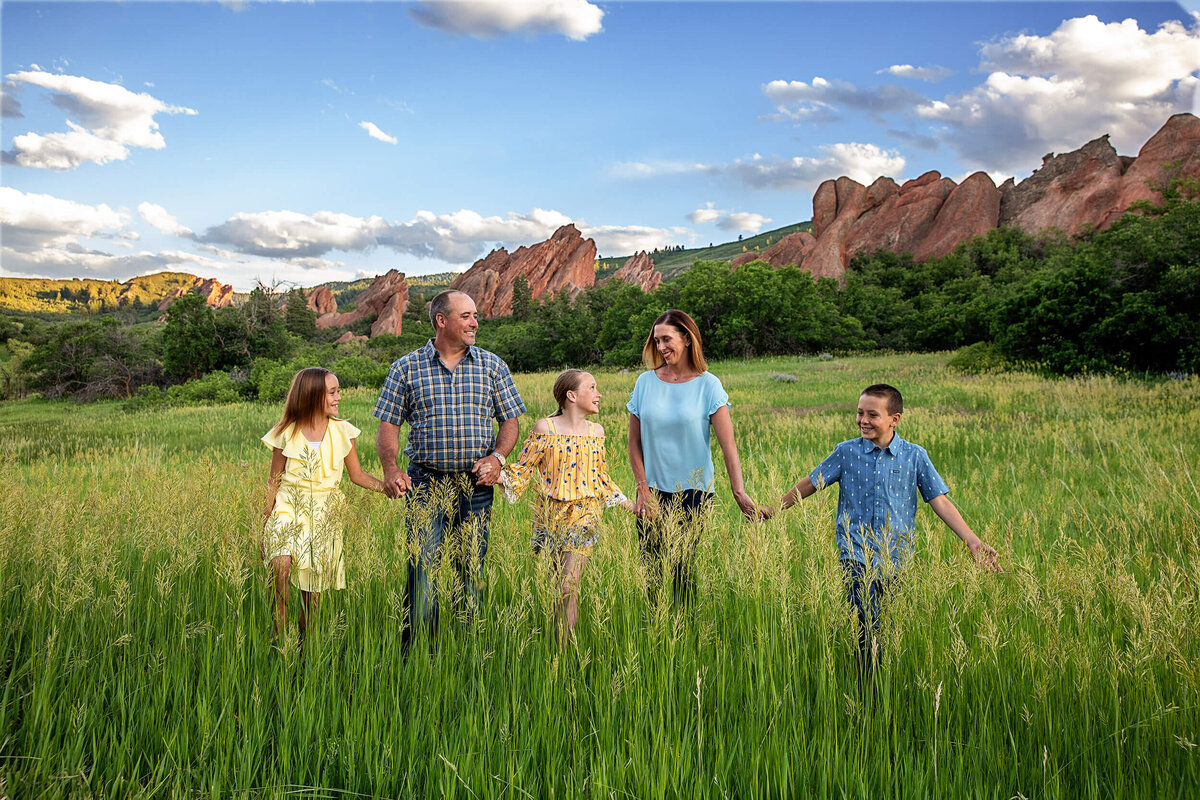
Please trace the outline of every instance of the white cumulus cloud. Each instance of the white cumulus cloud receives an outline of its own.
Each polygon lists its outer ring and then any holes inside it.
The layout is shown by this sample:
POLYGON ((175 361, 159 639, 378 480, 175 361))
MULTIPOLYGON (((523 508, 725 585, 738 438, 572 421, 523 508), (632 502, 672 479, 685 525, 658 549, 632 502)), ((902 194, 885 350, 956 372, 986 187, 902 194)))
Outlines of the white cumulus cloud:
POLYGON ((182 237, 191 237, 194 233, 185 226, 181 225, 176 218, 160 205, 144 202, 138 205, 139 215, 147 222, 161 232, 182 237))
POLYGON ((776 104, 778 113, 780 117, 801 118, 810 115, 829 112, 835 108, 843 108, 877 114, 910 110, 916 104, 925 100, 923 96, 904 87, 890 84, 864 89, 845 81, 827 79, 817 76, 809 83, 798 81, 773 80, 763 85, 762 89, 767 98, 776 104))
POLYGON ((904 64, 902 65, 894 65, 877 71, 876 74, 888 74, 898 77, 915 79, 930 82, 937 82, 953 74, 952 70, 939 66, 929 66, 917 67, 912 65, 904 64))
POLYGON ((981 47, 981 70, 989 73, 982 83, 966 92, 918 105, 915 112, 925 120, 943 126, 942 138, 954 147, 967 166, 992 171, 1025 172, 1047 152, 1071 150, 1106 132, 1119 152, 1133 153, 1174 113, 1192 110, 1200 83, 1200 25, 1173 21, 1164 23, 1154 32, 1143 31, 1135 19, 1105 24, 1091 15, 1063 21, 1056 30, 1045 36, 1023 34, 1002 39, 981 47))
POLYGON ((873 144, 851 143, 836 143, 819 147, 823 155, 819 157, 796 156, 791 158, 779 157, 765 158, 759 155, 714 168, 716 172, 733 178, 754 188, 814 190, 823 180, 847 175, 858 182, 869 183, 879 176, 896 176, 902 172, 907 162, 897 151, 883 149, 873 144))
POLYGON ((519 33, 534 34, 559 34, 578 42, 601 31, 604 12, 599 6, 584 0, 431 0, 417 3, 409 12, 420 24, 453 34, 488 39, 519 33))
POLYGON ((717 222, 717 228, 728 231, 739 231, 753 233, 758 233, 766 223, 773 220, 760 214, 748 212, 732 212, 717 222))
POLYGON ((704 207, 694 210, 688 215, 688 219, 694 224, 706 224, 718 220, 724 212, 715 208, 714 202, 706 202, 704 207))
POLYGON ((367 121, 360 121, 357 126, 366 131, 371 138, 394 145, 398 144, 398 139, 386 133, 377 127, 374 123, 367 121))
POLYGON ((134 93, 119 85, 77 76, 47 72, 35 69, 10 73, 5 77, 10 83, 36 86, 53 92, 51 103, 67 114, 70 132, 43 134, 31 132, 14 138, 12 150, 4 152, 4 163, 54 170, 70 170, 85 162, 102 163, 126 158, 130 147, 161 149, 166 146, 155 117, 159 113, 195 115, 196 110, 170 105, 146 93, 134 93))
POLYGON ((26 193, 11 187, 0 186, 0 224, 6 249, 34 250, 49 247, 66 247, 77 242, 79 238, 118 234, 129 222, 128 214, 115 210, 104 204, 88 205, 44 194, 26 193))

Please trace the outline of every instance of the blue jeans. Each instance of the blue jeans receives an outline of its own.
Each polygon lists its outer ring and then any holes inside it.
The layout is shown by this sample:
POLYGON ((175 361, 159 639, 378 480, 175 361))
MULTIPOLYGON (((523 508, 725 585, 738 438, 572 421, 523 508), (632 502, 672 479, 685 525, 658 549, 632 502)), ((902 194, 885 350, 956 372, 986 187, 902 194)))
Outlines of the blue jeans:
POLYGON ((878 572, 857 561, 844 558, 841 562, 847 601, 855 610, 858 624, 858 662, 860 670, 869 674, 882 658, 882 645, 877 635, 880 624, 880 607, 886 604, 889 595, 896 589, 897 575, 882 579, 878 572))
POLYGON ((454 573, 452 586, 443 586, 444 594, 455 600, 466 600, 470 609, 478 603, 478 591, 488 539, 488 528, 494 491, 492 486, 478 486, 471 472, 440 472, 410 462, 407 472, 412 481, 407 510, 407 531, 409 539, 406 602, 408 619, 401 639, 406 650, 417 628, 429 627, 431 636, 436 632, 438 620, 438 582, 433 575, 440 560, 450 559, 454 573))

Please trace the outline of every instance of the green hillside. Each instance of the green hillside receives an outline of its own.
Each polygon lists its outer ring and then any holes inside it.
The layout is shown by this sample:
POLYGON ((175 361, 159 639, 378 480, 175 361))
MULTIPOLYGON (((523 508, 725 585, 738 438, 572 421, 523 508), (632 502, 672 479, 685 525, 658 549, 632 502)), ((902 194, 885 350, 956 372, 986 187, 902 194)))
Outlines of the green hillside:
POLYGON ((94 313, 112 311, 130 306, 153 306, 176 288, 189 289, 195 280, 195 276, 184 273, 163 272, 137 277, 123 282, 92 279, 42 279, 0 278, 0 309, 28 312, 60 314, 65 313, 94 313))
MULTIPOLYGON (((746 252, 757 250, 764 251, 787 235, 800 231, 812 231, 812 221, 806 221, 765 232, 739 240, 702 248, 655 251, 650 253, 656 268, 663 273, 664 279, 671 279, 690 268, 697 261, 728 261, 746 252)), ((597 281, 610 276, 630 259, 631 255, 608 257, 598 256, 596 276, 597 281)))

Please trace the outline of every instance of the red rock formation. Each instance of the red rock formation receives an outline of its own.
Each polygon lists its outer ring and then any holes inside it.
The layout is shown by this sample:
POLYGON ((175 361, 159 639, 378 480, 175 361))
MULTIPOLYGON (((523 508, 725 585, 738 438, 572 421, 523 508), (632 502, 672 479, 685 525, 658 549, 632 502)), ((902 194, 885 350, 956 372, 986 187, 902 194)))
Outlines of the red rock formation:
POLYGON ((332 312, 324 314, 317 319, 317 328, 345 327, 373 315, 378 317, 371 327, 371 338, 385 333, 400 334, 402 329, 401 315, 408 301, 408 287, 404 274, 393 269, 384 275, 377 277, 370 286, 359 297, 354 311, 345 313, 332 312))
POLYGON ((234 292, 233 287, 227 284, 222 284, 216 279, 195 277, 190 288, 186 289, 179 287, 172 289, 159 303, 157 307, 158 311, 165 311, 177 299, 185 294, 196 294, 204 297, 207 305, 214 308, 219 308, 232 305, 234 292))
POLYGON ((1121 186, 1115 207, 1099 224, 1105 228, 1118 218, 1136 201, 1145 200, 1157 205, 1161 202, 1159 188, 1169 177, 1200 177, 1200 118, 1186 113, 1172 116, 1163 127, 1145 143, 1122 177, 1121 186), (1171 164, 1171 176, 1164 168, 1171 164))
POLYGON ((1105 135, 1088 143, 1078 150, 1059 155, 1049 154, 1043 160, 1042 166, 1018 184, 1005 184, 1002 194, 999 222, 1000 226, 1014 226, 1031 233, 1053 227, 1072 234, 1085 225, 1097 226, 1115 209, 1120 191, 1123 168, 1122 162, 1105 135))
POLYGON ((914 257, 920 261, 949 254, 962 241, 984 234, 997 226, 1000 212, 1001 193, 987 173, 976 172, 952 189, 945 202, 937 212, 935 219, 914 252, 914 257))
POLYGON ((662 283, 662 273, 654 269, 654 262, 644 249, 628 259, 625 264, 611 276, 600 281, 597 285, 603 285, 611 280, 622 280, 629 284, 638 286, 645 292, 652 292, 662 283))
POLYGON ((335 312, 337 311, 337 306, 336 299, 329 288, 324 285, 320 285, 309 290, 306 294, 307 302, 307 306, 319 316, 335 312))
MULTIPOLYGON (((1016 226, 1031 234, 1051 227, 1075 234, 1088 227, 1106 228, 1137 200, 1156 202, 1167 175, 1163 167, 1173 165, 1173 177, 1200 177, 1200 119, 1191 114, 1177 114, 1145 144, 1136 158, 1118 156, 1105 135, 1068 154, 1048 155, 1039 169, 1018 185, 1010 180, 998 189, 985 173, 973 173, 960 186, 932 171, 899 187, 889 178, 880 178, 867 188, 846 177, 823 182, 813 197, 814 242, 801 246, 799 263, 816 277, 842 278, 847 263, 856 255, 880 249, 912 253, 918 261, 948 254, 960 243, 999 226, 1016 226)), ((758 256, 747 254, 733 260, 736 265, 758 256)), ((779 262, 768 252, 760 256, 778 267, 779 262)))
POLYGON ((785 266, 798 266, 802 265, 806 256, 817 240, 811 233, 800 231, 785 236, 761 253, 750 252, 744 253, 734 258, 730 263, 735 268, 755 260, 762 260, 777 268, 785 266))
POLYGON ((368 341, 370 337, 358 335, 355 335, 352 331, 346 330, 335 342, 335 344, 342 344, 352 342, 364 342, 368 341))
POLYGON ((584 239, 574 225, 570 224, 558 229, 549 240, 518 249, 510 255, 505 248, 499 248, 478 261, 451 284, 451 288, 461 291, 472 297, 481 315, 489 318, 510 314, 512 309, 512 285, 517 276, 524 275, 528 281, 534 299, 566 290, 573 297, 595 283, 596 245, 592 239, 584 239))

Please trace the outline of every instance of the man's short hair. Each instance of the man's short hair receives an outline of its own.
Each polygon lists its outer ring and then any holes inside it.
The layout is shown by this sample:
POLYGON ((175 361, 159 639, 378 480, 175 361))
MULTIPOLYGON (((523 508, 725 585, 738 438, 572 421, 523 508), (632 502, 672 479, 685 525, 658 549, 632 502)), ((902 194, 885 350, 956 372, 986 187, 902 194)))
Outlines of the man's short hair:
POLYGON ((861 394, 881 398, 885 400, 887 410, 889 414, 898 414, 903 412, 903 400, 900 391, 890 385, 881 383, 872 385, 863 390, 861 394))
POLYGON ((448 311, 450 304, 450 296, 457 294, 465 294, 459 290, 451 289, 447 289, 436 295, 430 303, 429 308, 429 318, 435 334, 437 330, 436 319, 437 315, 448 316, 448 311))

